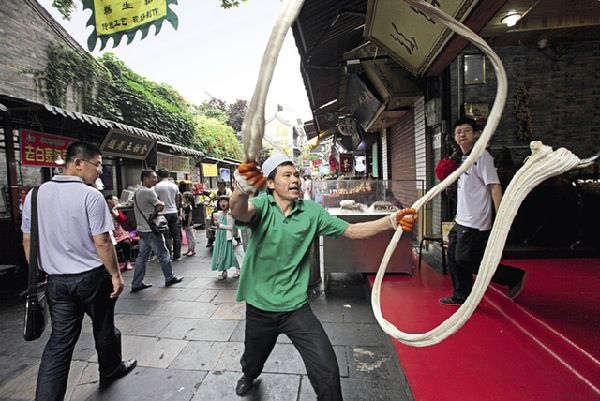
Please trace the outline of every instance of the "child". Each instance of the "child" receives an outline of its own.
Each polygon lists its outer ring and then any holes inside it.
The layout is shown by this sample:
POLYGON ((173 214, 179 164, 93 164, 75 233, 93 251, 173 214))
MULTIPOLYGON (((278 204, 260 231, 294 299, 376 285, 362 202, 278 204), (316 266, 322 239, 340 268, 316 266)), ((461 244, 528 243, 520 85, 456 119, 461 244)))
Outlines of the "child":
POLYGON ((239 264, 233 250, 232 240, 233 238, 233 218, 230 213, 229 206, 229 197, 225 196, 220 196, 216 205, 218 210, 214 223, 217 228, 211 267, 212 272, 216 270, 220 272, 217 278, 221 281, 227 277, 227 272, 230 267, 236 267, 236 271, 233 275, 234 279, 240 276, 240 269, 239 264))
POLYGON ((186 231, 187 242, 188 246, 188 250, 185 254, 187 257, 192 256, 196 254, 195 248, 196 244, 196 240, 194 231, 193 214, 195 206, 195 201, 193 195, 189 192, 185 192, 183 195, 184 202, 183 219, 183 226, 186 231))

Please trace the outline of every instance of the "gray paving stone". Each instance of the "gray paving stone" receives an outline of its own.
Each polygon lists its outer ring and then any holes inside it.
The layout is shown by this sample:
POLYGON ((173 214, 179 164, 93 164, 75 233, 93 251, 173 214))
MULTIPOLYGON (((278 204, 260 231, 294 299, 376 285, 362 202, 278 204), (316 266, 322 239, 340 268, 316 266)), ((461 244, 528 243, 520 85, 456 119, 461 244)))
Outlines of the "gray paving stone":
POLYGON ((171 300, 194 301, 202 294, 202 290, 195 288, 163 287, 159 287, 154 291, 143 297, 146 300, 155 300, 160 301, 171 300))
POLYGON ((181 340, 187 340, 188 331, 189 332, 193 329, 196 324, 200 319, 185 318, 181 318, 173 318, 170 322, 164 329, 159 332, 158 336, 161 338, 169 338, 181 340))
POLYGON ((213 369, 226 348, 226 342, 189 341, 187 345, 172 362, 169 367, 175 369, 200 370, 208 371, 213 369))
POLYGON ((211 302, 216 303, 236 303, 235 297, 236 299, 237 290, 220 290, 217 294, 211 301, 211 302))
POLYGON ((211 317, 211 319, 238 320, 243 320, 245 317, 245 303, 238 303, 236 304, 220 304, 217 308, 214 313, 211 317))
POLYGON ((164 316, 132 315, 120 314, 122 315, 116 315, 115 320, 115 324, 121 332, 130 335, 155 336, 167 326, 173 318, 164 316))
POLYGON ((201 303, 182 301, 166 301, 160 305, 153 311, 153 315, 178 317, 195 318, 207 318, 211 317, 218 307, 217 305, 206 303, 201 303))
POLYGON ((219 291, 220 290, 212 289, 208 289, 203 291, 199 297, 194 301, 199 302, 210 302, 218 295, 219 291))
POLYGON ((226 320, 204 319, 199 319, 195 325, 187 332, 186 339, 191 340, 214 341, 228 341, 238 323, 238 320, 226 320))
POLYGON ((214 369, 221 371, 232 371, 241 372, 240 359, 242 355, 244 350, 244 346, 243 342, 231 342, 226 343, 226 346, 217 364, 214 369))
MULTIPOLYGON (((162 368, 167 368, 187 345, 188 341, 152 337, 136 336, 128 336, 122 336, 122 346, 123 360, 127 360, 133 358, 137 359, 139 366, 162 368)), ((96 361, 96 355, 93 360, 96 361)))

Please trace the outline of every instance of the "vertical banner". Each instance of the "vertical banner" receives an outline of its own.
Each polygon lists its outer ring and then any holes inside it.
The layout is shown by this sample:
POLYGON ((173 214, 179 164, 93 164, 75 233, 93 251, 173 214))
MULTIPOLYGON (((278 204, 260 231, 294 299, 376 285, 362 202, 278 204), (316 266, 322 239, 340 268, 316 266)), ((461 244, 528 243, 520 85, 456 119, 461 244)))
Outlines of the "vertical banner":
POLYGON ((343 173, 349 173, 353 172, 353 155, 350 153, 340 153, 340 172, 343 173))
POLYGON ((231 171, 228 169, 222 169, 224 168, 220 169, 220 177, 226 182, 230 182, 231 180, 231 171))
POLYGON ((83 0, 83 8, 92 10, 92 14, 86 26, 93 26, 94 30, 88 38, 88 50, 93 52, 99 38, 101 42, 101 51, 105 48, 109 38, 113 38, 113 48, 119 45, 123 36, 127 35, 127 44, 131 43, 139 29, 142 33, 141 39, 145 38, 148 34, 151 26, 155 26, 155 36, 159 33, 164 21, 169 21, 175 30, 178 28, 178 19, 176 15, 168 6, 172 4, 177 4, 177 0, 83 0))
POLYGON ((64 165, 66 161, 66 152, 69 145, 77 140, 74 139, 61 137, 22 129, 20 131, 21 164, 26 165, 32 165, 50 167, 60 167, 64 165))

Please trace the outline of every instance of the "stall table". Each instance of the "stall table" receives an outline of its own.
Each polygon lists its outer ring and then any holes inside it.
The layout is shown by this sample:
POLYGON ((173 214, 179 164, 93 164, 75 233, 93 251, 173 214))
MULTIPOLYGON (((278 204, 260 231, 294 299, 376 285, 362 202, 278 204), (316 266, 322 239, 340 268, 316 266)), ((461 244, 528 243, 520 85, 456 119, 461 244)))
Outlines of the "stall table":
MULTIPOLYGON (((353 240, 340 236, 336 240, 329 237, 323 237, 323 249, 324 275, 326 279, 330 273, 377 273, 386 249, 394 233, 393 229, 380 233, 368 239, 362 240, 353 240)), ((412 258, 412 233, 404 233, 399 241, 387 267, 386 273, 400 273, 412 275, 413 271, 412 258)), ((331 208, 327 211, 332 215, 351 223, 356 223, 375 220, 390 214, 390 212, 374 212, 370 213, 352 212, 341 212, 339 208, 331 208)))

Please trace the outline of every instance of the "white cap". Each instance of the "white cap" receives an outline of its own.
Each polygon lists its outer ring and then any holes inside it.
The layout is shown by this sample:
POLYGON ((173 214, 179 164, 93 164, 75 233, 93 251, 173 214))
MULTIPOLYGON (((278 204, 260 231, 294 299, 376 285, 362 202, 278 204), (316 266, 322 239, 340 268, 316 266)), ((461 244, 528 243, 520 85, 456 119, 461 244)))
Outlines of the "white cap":
POLYGON ((274 170, 280 165, 285 162, 291 162, 288 156, 284 154, 277 154, 270 157, 263 163, 262 170, 264 177, 268 177, 270 173, 274 170))

